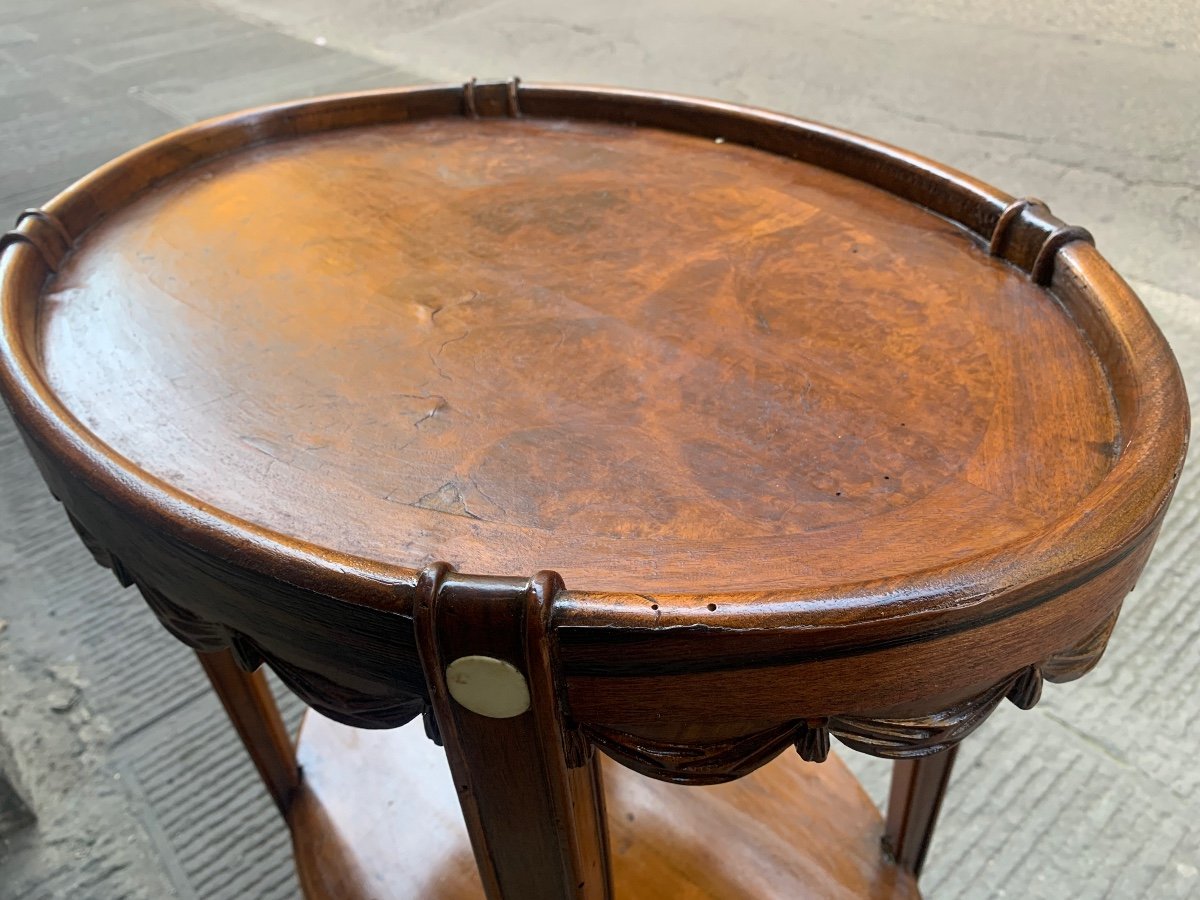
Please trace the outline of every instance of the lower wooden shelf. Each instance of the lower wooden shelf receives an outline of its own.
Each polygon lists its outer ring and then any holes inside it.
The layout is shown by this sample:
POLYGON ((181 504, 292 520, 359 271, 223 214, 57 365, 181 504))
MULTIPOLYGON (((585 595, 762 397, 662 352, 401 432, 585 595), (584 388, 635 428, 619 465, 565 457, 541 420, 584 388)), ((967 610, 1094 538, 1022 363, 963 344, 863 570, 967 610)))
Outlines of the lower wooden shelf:
MULTIPOLYGON (((722 786, 686 787, 651 780, 606 760, 603 769, 616 897, 620 900, 763 900, 767 898, 863 898, 895 900, 920 898, 913 878, 883 857, 880 847, 881 817, 855 778, 834 754, 823 764, 806 763, 789 753, 747 777, 722 786)), ((479 900, 483 894, 443 751, 426 739, 419 721, 401 729, 374 731, 348 728, 311 712, 302 726, 298 750, 304 783, 289 815, 298 872, 307 896, 343 900, 479 900)))

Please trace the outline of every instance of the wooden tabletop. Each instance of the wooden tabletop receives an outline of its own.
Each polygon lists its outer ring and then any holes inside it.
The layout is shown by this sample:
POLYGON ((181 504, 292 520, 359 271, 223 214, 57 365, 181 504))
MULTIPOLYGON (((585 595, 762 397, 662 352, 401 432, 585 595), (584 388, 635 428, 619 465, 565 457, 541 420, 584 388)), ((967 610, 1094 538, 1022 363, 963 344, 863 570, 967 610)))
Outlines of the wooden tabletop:
POLYGON ((451 590, 507 591, 550 568, 567 584, 553 596, 555 639, 570 705, 585 721, 657 723, 664 703, 682 720, 762 726, 803 715, 938 706, 1011 684, 1028 667, 1070 678, 1096 657, 1156 535, 1184 455, 1188 413, 1177 366, 1154 322, 1081 231, 1048 211, 912 154, 802 120, 729 105, 639 92, 515 83, 404 89, 303 102, 203 123, 131 152, 23 219, 0 258, 0 386, 48 480, 102 560, 142 587, 170 628, 198 647, 234 646, 289 667, 306 698, 345 721, 397 724, 424 703, 410 617, 435 559, 477 576, 447 576, 451 590), (764 674, 791 679, 779 693, 764 674))
POLYGON ((340 131, 248 149, 196 167, 117 210, 87 234, 43 298, 36 337, 51 390, 99 439, 138 467, 202 502, 268 529, 341 552, 417 568, 442 557, 464 571, 514 575, 551 567, 573 586, 616 591, 721 591, 818 585, 903 574, 1001 548, 1044 527, 1083 499, 1112 467, 1122 436, 1104 369, 1061 304, 954 225, 875 187, 752 148, 659 130, 606 123, 456 118, 340 131))

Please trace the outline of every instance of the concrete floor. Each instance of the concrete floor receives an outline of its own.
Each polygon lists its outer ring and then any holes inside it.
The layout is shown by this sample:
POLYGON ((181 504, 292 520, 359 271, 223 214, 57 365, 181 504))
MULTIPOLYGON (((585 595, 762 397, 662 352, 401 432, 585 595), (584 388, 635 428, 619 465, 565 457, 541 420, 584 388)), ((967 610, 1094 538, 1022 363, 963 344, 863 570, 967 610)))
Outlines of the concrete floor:
MULTIPOLYGON (((7 220, 125 148, 202 116, 291 96, 415 81, 519 75, 531 79, 603 82, 689 92, 777 108, 889 140, 964 169, 1015 194, 1042 197, 1062 218, 1091 228, 1101 249, 1143 296, 1177 351, 1195 402, 1200 390, 1200 4, 1178 2, 878 0, 874 2, 610 0, 602 5, 563 0, 224 0, 208 7, 180 0, 0 0, 0 216, 7 220)), ((294 897, 286 837, 187 652, 161 631, 138 600, 90 562, 0 416, 0 722, 40 823, 0 845, 0 899, 294 897)), ((929 897, 1200 897, 1200 655, 1200 464, 1187 467, 1158 549, 1121 619, 1105 659, 1092 675, 1071 685, 1051 686, 1032 713, 1004 707, 966 743, 923 884, 929 897)), ((873 759, 849 758, 877 799, 886 785, 886 768, 873 759)))

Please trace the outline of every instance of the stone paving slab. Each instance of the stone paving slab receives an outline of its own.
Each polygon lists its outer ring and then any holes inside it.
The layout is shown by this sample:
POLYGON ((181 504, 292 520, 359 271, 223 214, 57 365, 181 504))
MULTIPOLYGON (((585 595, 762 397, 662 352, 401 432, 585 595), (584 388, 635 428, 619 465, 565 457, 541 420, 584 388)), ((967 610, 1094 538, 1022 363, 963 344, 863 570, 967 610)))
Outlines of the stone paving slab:
MULTIPOLYGON (((298 895, 289 837, 273 805, 266 798, 256 772, 248 765, 243 747, 224 721, 224 714, 216 697, 209 692, 170 716, 170 740, 164 740, 161 727, 146 728, 121 746, 117 755, 120 771, 138 802, 146 807, 142 813, 152 824, 153 837, 183 896, 219 900, 287 900, 298 895)), ((290 697, 285 708, 290 720, 298 722, 301 703, 290 697)), ((180 660, 181 667, 192 667, 199 676, 199 666, 191 658, 180 660)))

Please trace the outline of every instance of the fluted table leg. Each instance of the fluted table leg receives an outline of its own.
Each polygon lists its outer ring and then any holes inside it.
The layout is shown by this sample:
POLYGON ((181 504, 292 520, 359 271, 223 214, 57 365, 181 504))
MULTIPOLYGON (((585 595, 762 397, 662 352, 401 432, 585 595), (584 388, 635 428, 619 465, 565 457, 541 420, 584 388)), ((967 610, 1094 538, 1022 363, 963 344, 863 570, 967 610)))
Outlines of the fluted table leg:
POLYGON ((957 745, 932 755, 912 760, 899 760, 894 764, 884 837, 885 845, 898 864, 918 876, 924 864, 957 752, 957 745))

